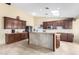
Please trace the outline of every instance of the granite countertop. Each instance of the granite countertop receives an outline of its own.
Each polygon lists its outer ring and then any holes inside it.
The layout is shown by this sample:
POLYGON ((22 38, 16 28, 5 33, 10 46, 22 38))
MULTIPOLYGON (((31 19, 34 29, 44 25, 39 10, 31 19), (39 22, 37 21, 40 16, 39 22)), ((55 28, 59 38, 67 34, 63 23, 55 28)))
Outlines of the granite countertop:
POLYGON ((29 33, 34 33, 45 34, 52 34, 54 33, 46 32, 31 32, 29 33))
POLYGON ((45 30, 41 32, 37 31, 33 31, 32 33, 73 33, 72 29, 67 29, 55 30, 57 29, 54 30, 50 29, 52 30, 48 29, 43 29, 45 30))
POLYGON ((24 33, 28 33, 26 32, 17 32, 15 33, 4 33, 7 34, 17 34, 24 33))

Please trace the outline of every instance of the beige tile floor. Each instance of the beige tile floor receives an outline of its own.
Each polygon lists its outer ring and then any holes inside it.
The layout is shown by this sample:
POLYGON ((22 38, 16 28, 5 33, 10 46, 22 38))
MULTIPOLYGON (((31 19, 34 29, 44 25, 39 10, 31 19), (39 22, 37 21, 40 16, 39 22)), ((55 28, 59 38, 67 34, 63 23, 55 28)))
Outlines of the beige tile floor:
POLYGON ((79 44, 66 42, 61 42, 61 44, 60 48, 56 49, 56 51, 54 52, 51 50, 46 48, 33 45, 28 45, 26 40, 22 40, 24 41, 20 41, 12 44, 5 45, 1 45, 0 48, 0 55, 75 55, 79 54, 79 44))

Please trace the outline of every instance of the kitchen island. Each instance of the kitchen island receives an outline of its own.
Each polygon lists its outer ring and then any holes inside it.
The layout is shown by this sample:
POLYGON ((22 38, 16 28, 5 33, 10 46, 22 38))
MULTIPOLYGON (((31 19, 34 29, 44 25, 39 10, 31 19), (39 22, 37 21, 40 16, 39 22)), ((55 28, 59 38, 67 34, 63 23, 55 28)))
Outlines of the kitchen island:
POLYGON ((30 44, 34 44, 39 46, 51 49, 54 51, 55 51, 56 47, 57 45, 59 48, 60 44, 56 45, 56 41, 57 42, 55 37, 55 33, 42 32, 30 32, 29 35, 30 44))

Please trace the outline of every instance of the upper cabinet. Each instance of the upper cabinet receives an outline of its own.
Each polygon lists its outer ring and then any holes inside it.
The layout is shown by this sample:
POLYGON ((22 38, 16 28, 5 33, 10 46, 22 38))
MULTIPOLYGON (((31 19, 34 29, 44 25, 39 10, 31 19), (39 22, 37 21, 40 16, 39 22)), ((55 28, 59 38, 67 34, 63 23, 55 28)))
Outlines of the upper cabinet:
POLYGON ((43 28, 46 29, 47 27, 47 22, 43 22, 43 28))
POLYGON ((67 18, 63 20, 53 21, 51 21, 43 22, 43 28, 46 29, 47 29, 47 28, 52 26, 54 30, 55 28, 56 30, 57 26, 60 26, 64 29, 72 29, 72 24, 73 18, 67 18))
POLYGON ((8 17, 4 17, 4 29, 25 29, 26 23, 26 21, 24 21, 12 18, 8 17))
POLYGON ((22 21, 22 28, 25 28, 26 26, 26 21, 22 21))
POLYGON ((66 29, 72 29, 72 20, 64 20, 63 24, 63 28, 66 29))

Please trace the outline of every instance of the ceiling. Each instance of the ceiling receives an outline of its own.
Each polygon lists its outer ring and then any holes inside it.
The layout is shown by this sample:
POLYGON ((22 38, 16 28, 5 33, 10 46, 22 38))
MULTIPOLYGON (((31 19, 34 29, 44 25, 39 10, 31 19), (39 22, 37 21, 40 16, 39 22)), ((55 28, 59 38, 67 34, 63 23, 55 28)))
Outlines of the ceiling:
POLYGON ((20 9, 21 9, 26 12, 27 11, 34 16, 38 16, 47 17, 74 17, 79 16, 79 3, 13 3, 13 5, 20 9), (53 13, 50 11, 54 11, 54 13, 53 13))

